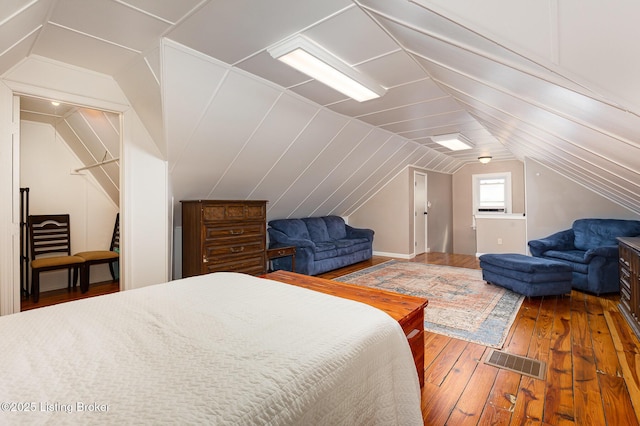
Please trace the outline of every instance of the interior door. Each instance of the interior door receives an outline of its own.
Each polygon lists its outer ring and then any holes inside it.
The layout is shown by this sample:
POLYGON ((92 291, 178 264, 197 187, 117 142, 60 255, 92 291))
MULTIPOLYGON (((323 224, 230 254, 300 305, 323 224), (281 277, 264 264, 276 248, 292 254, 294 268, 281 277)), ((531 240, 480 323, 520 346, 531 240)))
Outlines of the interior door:
POLYGON ((424 253, 428 251, 427 242, 427 225, 428 221, 427 200, 427 188, 426 184, 427 180, 427 176, 422 173, 414 172, 414 230, 415 252, 416 255, 424 253))

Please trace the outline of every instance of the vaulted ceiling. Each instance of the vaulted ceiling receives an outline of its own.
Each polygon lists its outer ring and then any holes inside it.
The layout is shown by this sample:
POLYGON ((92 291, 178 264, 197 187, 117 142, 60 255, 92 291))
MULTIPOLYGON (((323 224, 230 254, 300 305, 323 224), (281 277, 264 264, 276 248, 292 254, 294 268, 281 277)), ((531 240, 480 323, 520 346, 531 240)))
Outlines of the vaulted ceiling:
POLYGON ((115 77, 168 161, 175 198, 265 198, 271 201, 272 216, 298 216, 316 213, 348 214, 407 163, 449 174, 482 155, 491 155, 495 161, 530 158, 640 214, 640 78, 640 57, 637 53, 639 3, 620 0, 611 2, 490 0, 481 2, 434 0, 276 0, 268 1, 249 0, 4 0, 0 8, 0 72, 6 79, 19 72, 22 61, 41 56, 115 77), (303 34, 388 89, 380 99, 358 103, 273 59, 266 49, 295 34, 303 34), (456 132, 465 135, 475 147, 454 153, 432 142, 430 136, 456 132))

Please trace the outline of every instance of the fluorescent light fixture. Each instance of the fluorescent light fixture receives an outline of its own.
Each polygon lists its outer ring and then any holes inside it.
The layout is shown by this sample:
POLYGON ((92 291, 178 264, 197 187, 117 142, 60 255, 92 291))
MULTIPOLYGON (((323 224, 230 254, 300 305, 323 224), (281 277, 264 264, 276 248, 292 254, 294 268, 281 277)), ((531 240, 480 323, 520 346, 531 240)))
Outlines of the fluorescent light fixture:
POLYGON ((448 134, 433 136, 430 138, 435 142, 453 151, 464 150, 473 148, 469 140, 459 133, 452 134, 448 134))
POLYGON ((331 53, 303 36, 297 35, 267 49, 272 57, 281 61, 303 73, 360 102, 380 97, 386 92, 384 88, 368 77, 360 73, 331 53))
POLYGON ((478 161, 483 164, 487 164, 488 163, 492 160, 492 156, 480 156, 479 158, 478 156, 478 161))

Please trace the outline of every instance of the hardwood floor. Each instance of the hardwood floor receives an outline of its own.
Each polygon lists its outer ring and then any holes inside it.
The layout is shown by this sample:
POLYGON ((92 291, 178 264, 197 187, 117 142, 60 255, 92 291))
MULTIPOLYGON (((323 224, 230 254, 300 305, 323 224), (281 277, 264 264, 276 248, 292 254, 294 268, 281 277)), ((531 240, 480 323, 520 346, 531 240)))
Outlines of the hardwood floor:
POLYGON ((87 293, 82 294, 78 285, 70 291, 66 289, 54 290, 53 291, 41 292, 38 303, 34 303, 31 298, 28 299, 23 296, 21 299, 21 311, 24 311, 79 299, 117 292, 119 291, 119 281, 107 281, 107 282, 91 284, 87 293))
MULTIPOLYGON (((542 381, 484 364, 483 360, 488 351, 487 347, 431 333, 425 334, 425 385, 422 392, 422 408, 425 424, 430 425, 638 425, 640 417, 640 344, 617 308, 618 296, 596 296, 574 291, 569 296, 525 299, 504 345, 504 351, 541 360, 547 363, 546 379, 542 381)), ((477 258, 472 256, 436 253, 428 253, 410 261, 479 269, 477 258)), ((320 275, 329 279, 389 260, 389 258, 375 257, 369 261, 320 275)), ((25 309, 63 302, 64 295, 52 295, 42 292, 38 306, 25 302, 25 309)), ((92 285, 88 296, 117 291, 117 283, 103 286, 92 285)), ((81 295, 79 291, 68 293, 64 290, 68 300, 81 295)))
MULTIPOLYGON (((569 296, 541 298, 526 298, 508 335, 503 350, 509 353, 538 359, 547 362, 546 380, 542 381, 484 364, 487 347, 431 333, 425 333, 425 385, 422 392, 422 407, 425 425, 637 425, 640 417, 640 353, 639 342, 617 309, 618 296, 596 296, 574 291, 569 296)), ((416 257, 411 261, 469 268, 479 268, 476 256, 430 253, 416 257)), ((389 259, 375 257, 372 261, 322 275, 330 279, 389 259)))

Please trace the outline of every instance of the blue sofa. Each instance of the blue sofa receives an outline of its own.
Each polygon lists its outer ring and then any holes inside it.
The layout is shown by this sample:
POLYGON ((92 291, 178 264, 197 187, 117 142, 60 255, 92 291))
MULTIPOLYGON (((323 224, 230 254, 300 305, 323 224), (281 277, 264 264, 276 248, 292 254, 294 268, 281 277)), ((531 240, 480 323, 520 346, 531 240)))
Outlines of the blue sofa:
MULTIPOLYGON (((370 229, 355 228, 347 225, 341 217, 335 216, 325 216, 297 219, 281 219, 268 221, 269 248, 278 248, 290 246, 296 246, 295 261, 295 272, 310 275, 315 275, 372 258, 372 246, 374 231, 370 229)), ((272 263, 275 270, 280 269, 291 270, 291 257, 273 259, 272 263)))
POLYGON ((597 294, 616 292, 620 291, 618 271, 618 244, 617 237, 630 237, 640 235, 640 221, 632 220, 608 219, 580 219, 575 221, 570 229, 561 231, 542 239, 532 240, 528 242, 532 256, 563 262, 572 266, 572 287, 580 290, 597 294))

